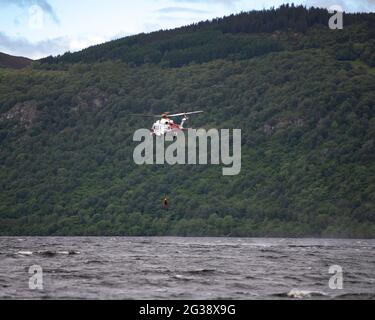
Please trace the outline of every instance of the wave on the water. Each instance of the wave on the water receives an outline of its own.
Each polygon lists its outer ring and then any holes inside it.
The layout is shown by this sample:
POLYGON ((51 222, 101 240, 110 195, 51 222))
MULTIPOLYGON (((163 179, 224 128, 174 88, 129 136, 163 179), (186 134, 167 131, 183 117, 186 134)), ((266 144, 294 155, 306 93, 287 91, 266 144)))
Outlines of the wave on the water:
POLYGON ((375 294, 367 293, 343 293, 345 294, 338 295, 333 298, 338 299, 347 299, 351 300, 354 299, 358 300, 359 299, 374 300, 375 298, 375 294))
POLYGON ((47 257, 52 257, 58 255, 73 255, 80 254, 80 252, 78 251, 73 250, 63 251, 52 251, 48 250, 42 251, 35 251, 37 252, 22 250, 17 252, 18 255, 26 256, 37 255, 47 257))
POLYGON ((196 270, 192 270, 186 271, 186 273, 191 274, 212 274, 216 272, 216 270, 214 269, 194 269, 196 270))
POLYGON ((297 289, 293 289, 288 292, 274 294, 274 296, 280 297, 291 298, 299 299, 315 297, 323 297, 328 296, 328 294, 324 292, 320 291, 304 290, 297 289))

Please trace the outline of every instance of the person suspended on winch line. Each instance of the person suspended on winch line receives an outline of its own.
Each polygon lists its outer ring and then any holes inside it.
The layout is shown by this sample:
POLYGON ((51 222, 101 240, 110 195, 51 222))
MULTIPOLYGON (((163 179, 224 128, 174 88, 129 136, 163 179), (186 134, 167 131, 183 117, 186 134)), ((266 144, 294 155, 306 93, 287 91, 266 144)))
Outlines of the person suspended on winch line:
POLYGON ((163 200, 163 202, 164 208, 168 209, 169 205, 169 202, 166 196, 165 196, 163 200))

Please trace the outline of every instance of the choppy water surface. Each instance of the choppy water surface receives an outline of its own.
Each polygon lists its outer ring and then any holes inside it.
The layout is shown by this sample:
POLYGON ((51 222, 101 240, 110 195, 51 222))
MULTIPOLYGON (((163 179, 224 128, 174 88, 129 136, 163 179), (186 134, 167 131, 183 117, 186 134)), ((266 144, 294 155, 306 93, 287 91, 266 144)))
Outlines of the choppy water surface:
POLYGON ((375 240, 293 239, 229 238, 121 237, 30 237, 24 238, 0 237, 0 298, 5 299, 214 299, 353 299, 375 299, 375 240), (29 267, 33 265, 41 265, 43 272, 43 290, 29 290, 29 267), (328 272, 330 265, 340 265, 343 270, 343 290, 331 290, 328 284, 331 276, 328 272))

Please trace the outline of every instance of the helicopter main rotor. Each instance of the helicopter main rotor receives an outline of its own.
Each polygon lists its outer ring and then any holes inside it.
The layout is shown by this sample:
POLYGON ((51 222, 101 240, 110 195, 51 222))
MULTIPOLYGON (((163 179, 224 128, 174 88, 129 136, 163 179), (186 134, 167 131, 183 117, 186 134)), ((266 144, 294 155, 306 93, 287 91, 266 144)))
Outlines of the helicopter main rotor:
POLYGON ((164 118, 166 117, 170 118, 171 117, 186 116, 192 114, 196 114, 205 112, 203 111, 194 111, 192 112, 188 112, 173 114, 169 114, 169 112, 165 112, 161 114, 157 115, 145 114, 129 114, 130 116, 147 117, 160 118, 160 117, 164 118))

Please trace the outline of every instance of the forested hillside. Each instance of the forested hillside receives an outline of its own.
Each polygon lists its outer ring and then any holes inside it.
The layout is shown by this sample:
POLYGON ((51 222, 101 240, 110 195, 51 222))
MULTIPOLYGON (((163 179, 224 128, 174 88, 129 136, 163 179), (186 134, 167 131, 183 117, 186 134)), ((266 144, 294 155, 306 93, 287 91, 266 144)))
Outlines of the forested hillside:
POLYGON ((80 52, 45 58, 22 70, 0 68, 0 235, 160 235, 307 236, 375 237, 375 14, 344 14, 344 30, 329 30, 328 25, 329 14, 323 9, 283 6, 277 9, 244 13, 176 29, 128 37, 86 49, 80 52), (196 128, 237 128, 242 130, 242 170, 238 176, 222 176, 221 165, 160 165, 138 166, 133 163, 133 150, 137 144, 131 140, 135 129, 152 126, 152 119, 132 118, 128 114, 192 111, 205 110, 204 114, 190 118, 190 125, 196 128), (166 194, 171 204, 168 210, 163 208, 162 199, 166 194))

